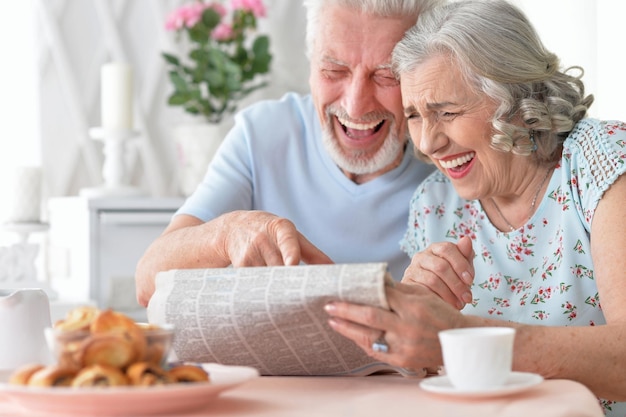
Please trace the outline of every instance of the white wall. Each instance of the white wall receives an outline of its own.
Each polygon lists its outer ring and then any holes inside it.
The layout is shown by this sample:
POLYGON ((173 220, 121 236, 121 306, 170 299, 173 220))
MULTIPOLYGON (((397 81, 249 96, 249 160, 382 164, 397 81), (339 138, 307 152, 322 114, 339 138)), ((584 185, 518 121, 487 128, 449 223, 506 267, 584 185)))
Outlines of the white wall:
POLYGON ((626 79, 623 68, 626 63, 626 56, 623 49, 623 17, 626 13, 626 3, 622 0, 514 0, 525 12, 533 23, 546 46, 559 56, 564 67, 578 65, 585 69, 584 81, 587 93, 594 94, 595 100, 589 112, 591 116, 603 119, 613 119, 626 120, 626 106, 624 102, 626 95, 626 79))
POLYGON ((0 2, 0 15, 5 17, 0 28, 0 50, 3 57, 0 69, 0 223, 10 213, 13 202, 11 193, 15 165, 37 165, 41 163, 39 132, 39 116, 37 102, 37 80, 35 66, 36 49, 34 38, 34 23, 33 2, 28 0, 13 2, 0 2))

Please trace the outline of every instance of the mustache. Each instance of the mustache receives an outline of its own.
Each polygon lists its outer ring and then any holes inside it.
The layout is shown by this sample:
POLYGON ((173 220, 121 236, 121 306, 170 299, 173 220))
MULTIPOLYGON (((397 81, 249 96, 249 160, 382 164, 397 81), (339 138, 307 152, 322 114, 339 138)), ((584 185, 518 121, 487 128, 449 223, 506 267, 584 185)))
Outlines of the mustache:
POLYGON ((383 111, 373 111, 366 114, 362 116, 357 119, 353 119, 342 107, 338 106, 331 106, 326 107, 326 115, 329 121, 334 117, 345 120, 355 123, 367 123, 379 121, 382 119, 386 119, 395 120, 394 116, 391 112, 383 111))

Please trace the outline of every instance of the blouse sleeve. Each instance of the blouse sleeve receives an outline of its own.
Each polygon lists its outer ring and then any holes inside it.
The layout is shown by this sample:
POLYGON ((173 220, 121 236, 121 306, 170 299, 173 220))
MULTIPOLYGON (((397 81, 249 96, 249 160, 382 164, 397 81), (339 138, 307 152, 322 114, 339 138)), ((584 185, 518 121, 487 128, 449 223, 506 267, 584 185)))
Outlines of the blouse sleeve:
POLYGON ((594 212, 605 191, 626 171, 626 123, 614 121, 600 121, 592 119, 584 119, 576 125, 565 142, 562 160, 564 171, 569 177, 569 183, 572 201, 579 213, 588 231, 590 230, 594 212))

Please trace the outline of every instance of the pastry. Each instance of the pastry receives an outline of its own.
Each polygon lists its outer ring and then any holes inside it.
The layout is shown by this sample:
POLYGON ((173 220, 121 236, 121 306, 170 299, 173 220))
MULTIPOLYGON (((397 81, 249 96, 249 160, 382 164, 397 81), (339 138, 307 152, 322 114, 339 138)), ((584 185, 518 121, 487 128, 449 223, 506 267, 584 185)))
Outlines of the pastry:
POLYGON ((176 382, 164 369, 157 365, 147 362, 138 362, 133 364, 127 369, 126 373, 132 385, 146 386, 153 385, 159 385, 170 384, 176 382))
POLYGON ((56 322, 53 327, 59 330, 64 331, 87 330, 89 327, 93 319, 98 315, 99 311, 96 307, 90 306, 85 306, 83 307, 76 308, 68 312, 65 318, 56 322))
POLYGON ((198 382, 207 382, 210 380, 208 374, 205 370, 198 366, 190 365, 179 365, 172 368, 168 371, 168 374, 174 381, 183 383, 198 382))
POLYGON ((134 362, 137 355, 135 347, 132 342, 120 333, 105 333, 101 334, 96 334, 92 335, 83 341, 77 354, 77 362, 83 367, 99 364, 100 365, 106 365, 118 368, 125 368, 129 365, 134 362))
POLYGON ((96 364, 88 366, 80 370, 73 380, 71 385, 74 387, 103 387, 128 385, 128 379, 124 373, 119 369, 114 367, 96 364))
POLYGON ((55 365, 49 365, 33 373, 28 382, 29 386, 47 387, 58 386, 70 386, 76 374, 76 370, 55 365))
POLYGON ((28 381, 34 373, 45 367, 41 364, 28 364, 20 367, 13 372, 10 377, 8 383, 14 385, 28 385, 28 381))
POLYGON ((145 333, 137 324, 134 320, 124 314, 108 309, 99 313, 90 324, 90 331, 93 336, 105 333, 114 333, 121 334, 124 338, 130 342, 135 350, 135 355, 131 362, 139 361, 143 359, 146 352, 147 343, 145 333))

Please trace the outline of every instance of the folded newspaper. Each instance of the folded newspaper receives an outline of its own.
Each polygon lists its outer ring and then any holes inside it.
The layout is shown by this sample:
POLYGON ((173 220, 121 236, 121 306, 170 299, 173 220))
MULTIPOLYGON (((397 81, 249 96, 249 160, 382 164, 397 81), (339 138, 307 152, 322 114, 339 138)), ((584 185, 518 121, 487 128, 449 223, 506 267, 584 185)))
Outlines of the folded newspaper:
POLYGON ((353 342, 331 329, 327 322, 329 317, 322 307, 330 301, 341 300, 389 309, 385 294, 386 266, 383 262, 357 264, 312 265, 207 269, 181 269, 158 273, 156 280, 156 290, 148 305, 148 318, 151 323, 175 325, 176 333, 173 347, 176 356, 180 361, 206 362, 254 367, 263 375, 366 375, 379 372, 398 372, 406 376, 424 376, 420 373, 375 361, 353 342))

